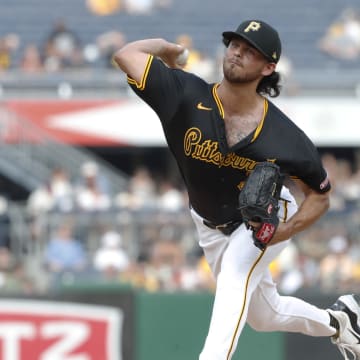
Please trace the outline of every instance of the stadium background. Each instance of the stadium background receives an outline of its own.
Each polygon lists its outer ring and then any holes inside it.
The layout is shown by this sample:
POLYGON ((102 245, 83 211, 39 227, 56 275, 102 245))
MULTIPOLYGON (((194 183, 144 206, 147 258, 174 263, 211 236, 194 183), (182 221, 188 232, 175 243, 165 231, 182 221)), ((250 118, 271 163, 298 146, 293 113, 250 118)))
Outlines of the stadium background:
MULTIPOLYGON (((81 354, 84 358, 111 360, 195 359, 205 335, 212 301, 213 283, 196 243, 196 235, 186 210, 186 198, 178 172, 166 147, 156 116, 129 92, 124 76, 112 68, 109 60, 114 49, 129 41, 150 37, 163 37, 173 41, 192 41, 193 51, 189 69, 213 82, 220 78, 219 63, 223 49, 220 35, 222 31, 234 29, 242 19, 250 18, 263 19, 278 28, 283 44, 283 58, 279 66, 283 77, 283 95, 276 101, 316 143, 334 184, 331 209, 320 223, 297 237, 292 247, 270 267, 282 293, 299 296, 326 307, 342 292, 359 292, 360 268, 360 154, 359 150, 360 78, 360 6, 357 0, 301 1, 274 0, 270 3, 263 0, 244 1, 140 0, 81 0, 49 2, 44 0, 0 0, 0 185, 0 353, 3 360, 27 359, 65 359, 81 354), (55 237, 66 236, 67 229, 82 250, 77 263, 54 264, 49 248, 55 237), (115 260, 112 266, 94 261, 100 250, 110 251, 115 260), (60 354, 56 348, 57 343, 73 335, 79 339, 60 354), (60 22, 70 32, 56 43, 53 29, 60 22), (95 177, 95 188, 87 189, 84 181, 89 177, 95 177), (51 333, 51 324, 67 326, 51 333), (9 338, 9 329, 13 330, 14 342, 9 338), (128 260, 118 260, 123 251, 128 260)), ((300 335, 278 334, 256 334, 247 328, 235 358, 300 359, 341 359, 340 355, 327 339, 310 339, 300 335)))

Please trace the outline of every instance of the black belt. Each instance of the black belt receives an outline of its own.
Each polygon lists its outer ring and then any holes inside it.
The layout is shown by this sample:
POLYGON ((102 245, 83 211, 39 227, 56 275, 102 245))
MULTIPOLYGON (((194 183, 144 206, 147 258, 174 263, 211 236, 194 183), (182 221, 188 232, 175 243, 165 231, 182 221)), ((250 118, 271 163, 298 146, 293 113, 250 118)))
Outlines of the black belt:
POLYGON ((243 221, 241 220, 235 220, 222 224, 217 225, 207 220, 203 219, 203 224, 210 228, 215 230, 219 230, 221 232, 225 235, 229 236, 230 235, 241 225, 243 221))

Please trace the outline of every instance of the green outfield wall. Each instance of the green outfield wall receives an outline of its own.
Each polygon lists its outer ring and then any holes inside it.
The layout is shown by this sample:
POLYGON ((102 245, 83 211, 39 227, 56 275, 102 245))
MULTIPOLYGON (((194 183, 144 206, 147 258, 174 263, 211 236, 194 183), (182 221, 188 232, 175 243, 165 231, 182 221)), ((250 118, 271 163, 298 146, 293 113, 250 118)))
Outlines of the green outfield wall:
MULTIPOLYGON (((17 326, 19 318, 33 329, 34 335, 31 344, 17 339, 18 353, 23 354, 17 360, 32 360, 38 358, 44 352, 49 352, 49 343, 46 338, 36 337, 42 328, 55 321, 59 321, 59 317, 64 309, 64 304, 75 304, 75 311, 80 306, 80 313, 86 314, 85 318, 77 319, 76 312, 70 316, 67 310, 61 322, 66 321, 69 325, 85 326, 89 332, 89 341, 77 347, 85 354, 96 351, 91 341, 99 336, 99 325, 93 319, 96 312, 110 309, 110 316, 114 311, 122 315, 118 330, 114 329, 104 335, 104 339, 111 339, 109 344, 120 345, 116 356, 102 357, 101 360, 197 360, 205 339, 209 323, 214 296, 210 293, 150 293, 116 285, 99 284, 99 286, 78 284, 74 286, 69 286, 46 296, 0 296, 0 322, 4 321, 12 326, 17 326), (47 318, 43 316, 39 319, 39 312, 34 308, 34 314, 30 314, 33 307, 48 308, 51 304, 52 312, 47 318), (38 357, 29 357, 25 347, 30 345, 32 349, 41 349, 38 357), (18 315, 13 319, 9 316, 9 312, 18 315), (92 310, 89 314, 89 304, 92 310), (29 306, 25 306, 27 301, 29 306)), ((300 334, 278 333, 257 333, 246 325, 232 360, 301 360, 305 359, 330 360, 341 359, 341 355, 328 338, 310 337, 300 334)), ((299 293, 297 296, 322 308, 326 308, 336 299, 337 295, 329 294, 299 293)), ((0 357, 4 358, 2 353, 4 349, 3 342, 9 339, 0 337, 0 357)), ((111 320, 106 314, 101 317, 102 325, 111 320)), ((65 337, 71 335, 63 333, 65 337)), ((51 350, 56 351, 54 346, 51 350)))
MULTIPOLYGON (((138 293, 136 297, 136 316, 135 325, 137 337, 136 342, 136 360, 197 360, 206 335, 209 322, 214 295, 205 293, 184 293, 172 294, 156 293, 152 294, 146 293, 138 293)), ((284 359, 284 352, 283 335, 276 333, 256 333, 247 326, 240 339, 238 348, 233 360, 255 359, 278 360, 284 359)))

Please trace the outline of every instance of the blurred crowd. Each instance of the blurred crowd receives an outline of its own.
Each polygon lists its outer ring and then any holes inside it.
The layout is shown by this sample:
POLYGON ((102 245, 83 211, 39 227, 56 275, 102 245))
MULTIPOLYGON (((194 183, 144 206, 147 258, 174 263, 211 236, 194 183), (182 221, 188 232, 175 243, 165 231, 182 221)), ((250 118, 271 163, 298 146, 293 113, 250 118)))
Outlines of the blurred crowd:
MULTIPOLYGON (((100 34, 90 43, 84 43, 79 34, 67 25, 64 20, 58 20, 49 31, 48 35, 42 44, 22 44, 19 36, 15 33, 8 34, 0 38, 0 73, 15 69, 30 75, 59 73, 64 72, 73 73, 82 70, 89 70, 114 69, 111 60, 114 52, 126 44, 127 40, 125 32, 117 30, 108 31, 100 34)), ((169 40, 182 45, 189 50, 189 57, 184 70, 191 72, 209 81, 218 81, 222 75, 222 61, 224 48, 221 43, 216 44, 212 54, 208 54, 198 49, 190 33, 182 33, 169 40)), ((291 94, 296 92, 297 86, 293 76, 293 68, 291 59, 283 54, 276 69, 281 73, 284 92, 291 94)))
MULTIPOLYGON (((13 216, 5 197, 0 197, 0 292, 34 293, 78 283, 101 283, 122 284, 153 291, 163 290, 168 291, 184 290, 189 291, 214 290, 214 282, 208 266, 197 243, 197 236, 188 213, 188 201, 186 191, 180 182, 169 178, 156 176, 145 165, 135 169, 129 180, 127 188, 119 193, 113 193, 109 181, 100 171, 97 162, 86 162, 80 167, 78 179, 71 179, 64 168, 54 168, 47 182, 30 193, 25 205, 27 243, 18 251, 23 257, 16 257, 11 245, 13 216)), ((304 288, 326 291, 360 291, 360 165, 327 153, 321 157, 332 183, 330 211, 319 223, 294 238, 290 246, 271 264, 270 269, 282 293, 290 294, 304 288)), ((89 43, 84 43, 80 35, 62 19, 53 24, 42 44, 24 44, 15 32, 0 37, 0 74, 15 68, 27 74, 42 74, 83 69, 112 69, 111 59, 113 52, 127 43, 126 33, 116 30, 100 34, 89 43)), ((317 44, 319 49, 335 59, 358 60, 360 56, 360 17, 357 10, 345 9, 324 32, 317 44)), ((183 33, 170 40, 189 48, 190 56, 185 69, 207 79, 217 79, 221 71, 221 60, 224 49, 219 43, 213 54, 206 54, 199 50, 190 34, 183 33)), ((94 14, 104 15, 118 11, 125 11, 130 14, 150 14, 153 8, 171 6, 171 0, 114 0, 104 1, 88 0, 87 5, 94 14)), ((284 53, 277 67, 290 89, 296 89, 296 84, 292 83, 292 62, 284 53)))
MULTIPOLYGON (((68 285, 106 283, 131 286, 152 291, 187 291, 214 290, 214 282, 208 266, 197 243, 197 235, 188 213, 188 199, 183 187, 168 179, 159 179, 147 168, 142 166, 135 169, 129 180, 127 188, 117 194, 111 194, 107 180, 102 177, 95 162, 85 162, 80 170, 79 179, 70 180, 64 169, 55 168, 47 184, 36 189, 29 195, 26 205, 31 246, 25 250, 29 253, 22 259, 16 259, 11 251, 5 234, 1 234, 0 259, 0 289, 5 292, 19 291, 27 293, 46 291, 68 285), (24 260, 37 253, 36 265, 27 269, 24 260)), ((295 237, 289 247, 271 264, 270 269, 282 293, 290 294, 305 288, 327 291, 360 291, 360 169, 348 160, 337 158, 329 152, 321 157, 333 185, 331 196, 331 207, 327 215, 319 223, 295 237)), ((6 204, 0 204, 0 210, 6 215, 6 204)), ((295 194, 301 202, 300 193, 295 194)))
MULTIPOLYGON (((48 35, 42 44, 30 43, 32 44, 22 44, 19 36, 15 33, 8 34, 0 38, 0 71, 5 71, 13 69, 17 69, 28 74, 53 73, 64 71, 113 68, 111 58, 114 52, 126 44, 126 36, 123 32, 115 30, 106 32, 99 34, 91 43, 84 43, 79 34, 68 26, 64 20, 57 20, 49 31, 48 35)), ((188 47, 190 54, 186 70, 191 71, 208 78, 213 76, 216 71, 216 62, 205 54, 195 48, 192 37, 188 34, 184 33, 171 40, 188 47)))
MULTIPOLYGON (((111 60, 113 53, 127 43, 127 33, 119 29, 115 29, 101 33, 90 41, 84 42, 80 32, 75 30, 62 19, 57 19, 49 30, 42 43, 23 43, 21 37, 16 33, 10 33, 0 37, 0 74, 10 70, 16 70, 27 75, 34 76, 41 74, 79 73, 79 71, 92 72, 99 70, 114 69, 111 60)), ((353 62, 360 58, 360 11, 352 8, 345 8, 332 23, 328 24, 323 33, 318 39, 314 39, 314 46, 321 52, 329 57, 330 62, 342 61, 353 62)), ((179 33, 176 37, 167 39, 186 46, 190 52, 188 63, 184 69, 212 82, 218 81, 222 75, 222 60, 224 49, 222 43, 216 43, 210 54, 200 50, 190 33, 179 33)), ((293 95, 299 92, 299 85, 293 73, 293 62, 290 56, 284 51, 277 67, 282 77, 283 94, 293 95)), ((155 7, 165 7, 170 5, 170 1, 152 1, 128 1, 123 4, 122 10, 132 15, 148 13, 155 7)), ((100 14, 105 11, 120 10, 120 4, 116 0, 110 1, 104 9, 97 0, 87 2, 91 10, 100 14)))
POLYGON ((357 61, 360 57, 360 11, 352 8, 345 8, 338 17, 328 27, 319 42, 318 45, 321 50, 335 59, 339 59, 349 61, 357 61))

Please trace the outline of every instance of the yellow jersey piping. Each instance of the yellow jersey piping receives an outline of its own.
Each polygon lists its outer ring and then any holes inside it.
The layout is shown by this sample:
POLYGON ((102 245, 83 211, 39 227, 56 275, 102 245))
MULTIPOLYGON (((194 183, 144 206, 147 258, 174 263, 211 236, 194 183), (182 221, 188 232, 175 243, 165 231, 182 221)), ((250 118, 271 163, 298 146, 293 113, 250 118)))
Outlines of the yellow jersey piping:
POLYGON ((282 220, 281 218, 281 222, 286 223, 288 216, 288 204, 290 201, 282 199, 279 200, 282 201, 284 205, 284 214, 282 220))
POLYGON ((217 92, 217 88, 218 88, 220 84, 218 83, 214 85, 212 90, 213 96, 218 107, 221 116, 224 120, 224 110, 221 102, 218 96, 217 92))
POLYGON ((288 214, 288 201, 284 201, 284 222, 288 221, 287 220, 288 214))
MULTIPOLYGON (((263 115, 261 120, 255 131, 255 133, 251 141, 252 142, 254 142, 257 138, 262 130, 265 119, 268 109, 268 103, 267 99, 264 98, 264 102, 263 115)), ((220 84, 218 83, 214 85, 212 90, 213 96, 218 107, 221 116, 224 120, 225 115, 223 106, 219 97, 217 93, 217 88, 218 88, 220 84)))
POLYGON ((127 82, 132 85, 134 85, 140 90, 144 90, 145 88, 146 82, 150 68, 153 59, 153 55, 149 55, 145 68, 145 69, 141 78, 141 79, 140 83, 137 83, 136 80, 132 79, 131 77, 127 76, 127 82))
POLYGON ((264 103, 263 116, 255 131, 255 133, 251 141, 252 142, 254 142, 257 138, 262 130, 265 119, 268 109, 268 103, 267 99, 264 98, 264 103))
POLYGON ((229 360, 233 349, 236 337, 236 335, 239 329, 240 323, 244 313, 247 296, 247 294, 250 278, 257 264, 258 264, 265 253, 266 249, 261 252, 261 253, 252 266, 247 277, 245 285, 245 291, 244 298, 239 318, 233 335, 230 347, 227 354, 226 360, 229 360))

